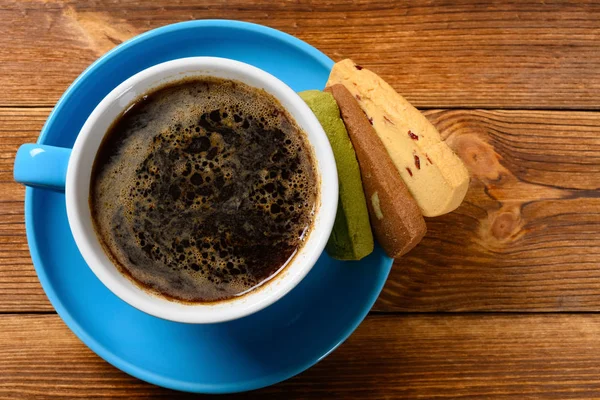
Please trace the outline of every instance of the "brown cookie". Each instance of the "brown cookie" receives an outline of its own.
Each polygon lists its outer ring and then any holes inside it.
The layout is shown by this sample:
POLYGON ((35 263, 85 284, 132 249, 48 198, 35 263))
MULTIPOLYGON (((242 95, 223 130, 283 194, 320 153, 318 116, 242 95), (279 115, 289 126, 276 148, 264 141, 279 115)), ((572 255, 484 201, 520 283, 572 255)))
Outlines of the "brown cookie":
POLYGON ((376 237, 385 251, 390 257, 397 258, 408 252, 417 245, 426 233, 426 225, 419 207, 409 192, 404 182, 400 176, 385 147, 373 128, 368 119, 350 92, 342 84, 337 84, 324 89, 333 95, 339 106, 341 115, 353 144, 360 167, 371 222, 376 237))

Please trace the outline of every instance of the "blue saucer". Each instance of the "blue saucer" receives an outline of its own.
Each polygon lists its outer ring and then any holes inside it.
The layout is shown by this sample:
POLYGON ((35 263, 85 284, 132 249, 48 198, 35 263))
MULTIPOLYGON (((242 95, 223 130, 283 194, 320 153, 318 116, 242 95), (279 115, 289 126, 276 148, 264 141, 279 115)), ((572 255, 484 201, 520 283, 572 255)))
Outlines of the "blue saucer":
MULTIPOLYGON (((25 202, 27 235, 34 264, 43 288, 58 313, 73 332, 97 354, 118 368, 138 378, 157 385, 184 391, 207 393, 224 393, 251 390, 277 383, 298 374, 318 362, 344 341, 365 317, 380 292, 393 262, 379 249, 361 262, 338 262, 323 254, 308 276, 282 300, 256 314, 236 321, 210 325, 190 325, 171 322, 149 316, 123 302, 105 288, 86 265, 74 242, 67 221, 64 194, 44 190, 27 188, 25 202)), ((193 56, 219 56, 238 60, 257 66, 280 78, 296 91, 323 87, 333 63, 328 57, 302 41, 276 30, 252 24, 232 21, 206 20, 181 23, 150 31, 121 45, 104 56, 87 69, 63 95, 43 128, 38 143, 71 148, 82 125, 97 103, 118 84, 135 73, 152 65, 172 59, 193 56)))

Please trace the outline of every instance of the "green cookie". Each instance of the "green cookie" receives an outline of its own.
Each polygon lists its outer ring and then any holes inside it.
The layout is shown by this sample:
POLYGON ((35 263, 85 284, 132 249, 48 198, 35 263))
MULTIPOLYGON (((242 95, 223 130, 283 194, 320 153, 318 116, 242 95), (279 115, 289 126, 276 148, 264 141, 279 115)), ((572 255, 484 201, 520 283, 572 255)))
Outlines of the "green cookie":
POLYGON ((316 90, 310 90, 298 93, 315 114, 327 135, 332 147, 336 162, 339 182, 339 202, 333 230, 326 247, 327 252, 331 257, 342 260, 359 260, 373 252, 374 242, 370 225, 368 211, 363 189, 359 166, 352 144, 340 115, 337 103, 331 94, 316 90))

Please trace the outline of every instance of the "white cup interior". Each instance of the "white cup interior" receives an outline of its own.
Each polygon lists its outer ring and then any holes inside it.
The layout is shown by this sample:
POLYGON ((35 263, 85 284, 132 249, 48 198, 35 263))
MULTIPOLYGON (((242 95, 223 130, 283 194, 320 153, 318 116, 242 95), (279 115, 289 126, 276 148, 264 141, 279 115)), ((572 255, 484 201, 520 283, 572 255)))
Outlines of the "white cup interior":
POLYGON ((310 270, 322 252, 330 234, 337 209, 338 189, 336 166, 329 142, 320 124, 308 107, 294 91, 275 77, 250 65, 227 59, 211 57, 193 57, 174 60, 153 66, 129 78, 106 96, 88 118, 76 140, 68 167, 66 185, 66 203, 69 223, 77 245, 86 262, 98 278, 116 295, 131 305, 147 313, 164 319, 189 323, 215 323, 239 318, 253 313, 271 304, 283 296, 299 283, 310 270), (299 252, 277 276, 260 287, 240 297, 221 302, 190 305, 172 301, 144 291, 119 272, 105 253, 95 233, 88 204, 91 172, 95 155, 104 136, 113 121, 134 101, 154 88, 190 76, 210 76, 236 80, 266 91, 277 99, 305 132, 312 147, 318 173, 319 199, 312 228, 299 252))

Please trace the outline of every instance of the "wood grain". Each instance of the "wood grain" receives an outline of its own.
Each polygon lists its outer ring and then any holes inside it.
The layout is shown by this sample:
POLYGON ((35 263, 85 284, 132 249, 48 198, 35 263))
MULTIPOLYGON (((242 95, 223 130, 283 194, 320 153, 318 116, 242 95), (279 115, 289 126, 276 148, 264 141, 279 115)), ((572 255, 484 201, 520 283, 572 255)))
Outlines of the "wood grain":
POLYGON ((4 0, 0 5, 0 106, 52 106, 75 77, 97 58, 116 45, 133 36, 159 26, 185 20, 225 17, 264 24, 290 33, 317 47, 335 60, 350 57, 378 72, 417 106, 432 108, 505 108, 600 109, 600 4, 595 2, 546 1, 527 1, 502 4, 498 2, 452 1, 433 2, 426 0, 406 2, 337 0, 325 2, 316 1, 221 0, 152 2, 120 1, 118 7, 111 1, 4 0))
MULTIPOLYGON (((485 398, 504 399, 575 398, 600 398, 600 372, 600 315, 549 315, 466 315, 462 316, 438 315, 375 316, 367 318, 351 338, 321 363, 287 382, 247 394, 219 397, 229 399, 331 398, 350 399, 432 399, 485 398)), ((55 315, 41 316, 0 316, 0 399, 28 398, 85 398, 172 399, 197 397, 152 386, 129 376, 106 363, 83 345, 55 315)))
MULTIPOLYGON (((375 309, 379 311, 511 311, 525 310, 548 311, 600 311, 600 112, 445 110, 430 110, 426 114, 469 167, 473 179, 465 203, 455 212, 443 217, 427 219, 428 234, 418 247, 397 262, 375 309)), ((0 172, 4 177, 0 186, 0 280, 0 311, 48 311, 52 309, 39 285, 28 254, 22 215, 22 189, 12 181, 12 159, 19 143, 34 141, 49 109, 0 109, 0 172)))
POLYGON ((24 143, 35 142, 40 131, 50 111, 49 109, 38 109, 0 108, 0 312, 51 311, 53 310, 42 289, 35 273, 27 244, 24 221, 24 188, 13 181, 13 169, 14 157, 19 146, 24 143))
POLYGON ((426 311, 571 310, 600 310, 600 114, 580 112, 502 111, 452 110, 448 111, 427 111, 427 115, 468 167, 472 178, 470 188, 464 203, 458 210, 442 217, 427 219, 428 233, 424 240, 411 252, 397 261, 376 308, 382 310, 426 311))
POLYGON ((0 2, 0 265, 0 399, 85 398, 170 399, 199 398, 149 385, 115 369, 90 351, 63 324, 44 295, 34 271, 26 243, 23 212, 23 188, 12 180, 13 157, 19 144, 35 141, 50 109, 67 87, 89 64, 115 46, 136 35, 162 25, 191 19, 230 18, 268 25, 297 36, 338 60, 349 57, 375 70, 418 107, 430 109, 426 114, 469 167, 473 178, 466 201, 455 213, 427 220, 429 234, 417 248, 397 262, 373 311, 351 338, 323 362, 287 382, 257 392, 220 398, 468 399, 600 398, 600 341, 600 269, 600 111, 600 48, 600 2, 529 0, 509 3, 470 0, 397 2, 378 0, 283 0, 181 0, 150 2, 135 0, 5 0, 0 2), (447 312, 487 311, 473 314, 405 314, 401 312, 447 312), (525 311, 584 311, 576 314, 539 314, 525 311), (521 314, 485 313, 512 310, 521 314))

